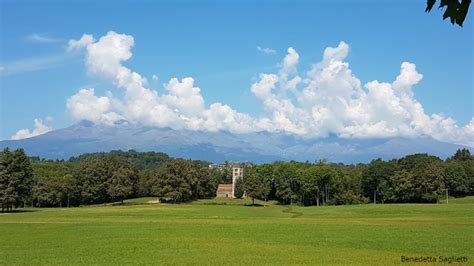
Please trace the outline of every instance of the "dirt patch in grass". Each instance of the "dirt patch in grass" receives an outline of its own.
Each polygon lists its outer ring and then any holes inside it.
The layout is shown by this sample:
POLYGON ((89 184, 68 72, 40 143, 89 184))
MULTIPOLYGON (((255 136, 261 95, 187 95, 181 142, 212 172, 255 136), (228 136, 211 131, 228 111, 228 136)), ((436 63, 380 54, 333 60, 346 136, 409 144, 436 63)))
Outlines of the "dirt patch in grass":
POLYGON ((156 200, 151 200, 146 203, 153 204, 159 204, 160 203, 159 199, 154 199, 156 200))

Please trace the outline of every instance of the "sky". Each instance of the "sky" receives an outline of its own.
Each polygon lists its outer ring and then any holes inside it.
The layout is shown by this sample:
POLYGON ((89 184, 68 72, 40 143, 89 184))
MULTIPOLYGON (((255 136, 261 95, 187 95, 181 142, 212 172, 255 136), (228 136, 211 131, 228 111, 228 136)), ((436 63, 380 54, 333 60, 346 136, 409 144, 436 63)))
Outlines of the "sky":
POLYGON ((237 133, 266 130, 319 138, 333 134, 348 138, 361 138, 426 135, 443 141, 474 146, 473 19, 471 10, 462 29, 442 20, 442 10, 435 9, 429 14, 424 12, 426 1, 351 1, 347 0, 305 1, 68 1, 21 1, 1 0, 0 37, 0 139, 21 139, 71 125, 83 119, 110 125, 122 120, 137 124, 199 130, 227 130, 237 133))

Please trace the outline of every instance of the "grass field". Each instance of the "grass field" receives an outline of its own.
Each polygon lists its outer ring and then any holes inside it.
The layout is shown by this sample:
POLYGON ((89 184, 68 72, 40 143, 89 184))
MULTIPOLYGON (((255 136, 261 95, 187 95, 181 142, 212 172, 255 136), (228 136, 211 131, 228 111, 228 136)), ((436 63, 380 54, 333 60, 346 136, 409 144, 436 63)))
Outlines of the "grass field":
POLYGON ((27 211, 0 215, 1 236, 0 241, 0 264, 6 265, 23 264, 249 264, 375 264, 380 265, 399 264, 401 256, 468 256, 468 265, 474 265, 474 197, 461 199, 450 199, 449 204, 364 205, 320 207, 290 207, 273 204, 266 207, 248 207, 249 200, 200 200, 191 204, 171 205, 148 204, 149 198, 128 201, 126 206, 101 206, 49 209, 31 209, 27 211))

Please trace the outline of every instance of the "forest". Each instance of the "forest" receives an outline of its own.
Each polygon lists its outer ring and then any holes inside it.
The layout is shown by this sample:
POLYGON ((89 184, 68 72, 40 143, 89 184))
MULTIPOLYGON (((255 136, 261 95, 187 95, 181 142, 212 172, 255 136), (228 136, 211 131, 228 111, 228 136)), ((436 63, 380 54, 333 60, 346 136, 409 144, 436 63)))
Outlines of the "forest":
MULTIPOLYGON (((159 152, 115 151, 85 154, 65 160, 47 160, 36 157, 30 157, 21 149, 12 151, 7 148, 0 152, 0 202, 3 212, 22 207, 65 207, 117 202, 132 198, 149 196, 158 198, 160 202, 177 203, 193 201, 197 199, 214 197, 218 184, 231 182, 231 167, 237 163, 225 162, 224 167, 214 168, 209 167, 210 162, 175 158, 159 152)), ((445 160, 426 154, 415 154, 387 161, 377 159, 365 164, 352 164, 332 163, 322 160, 314 162, 276 162, 264 164, 239 163, 244 169, 244 179, 236 183, 236 196, 262 200, 275 200, 282 204, 297 204, 303 206, 311 206, 375 203, 435 203, 447 197, 461 197, 474 194, 474 157, 468 149, 461 149, 445 160)))

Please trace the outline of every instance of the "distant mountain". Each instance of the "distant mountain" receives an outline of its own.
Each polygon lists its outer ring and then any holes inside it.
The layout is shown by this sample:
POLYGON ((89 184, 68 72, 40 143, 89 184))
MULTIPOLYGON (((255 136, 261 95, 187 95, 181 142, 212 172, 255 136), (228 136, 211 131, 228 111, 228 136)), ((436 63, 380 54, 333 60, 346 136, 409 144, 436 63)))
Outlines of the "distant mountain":
POLYGON ((320 139, 309 139, 292 135, 277 133, 262 132, 243 134, 235 134, 224 131, 216 132, 181 130, 177 130, 169 128, 143 127, 132 125, 125 121, 120 121, 112 126, 99 125, 89 121, 83 121, 67 128, 55 130, 39 136, 20 140, 8 140, 0 141, 0 148, 24 148, 28 154, 50 159, 64 159, 84 153, 115 150, 160 151, 175 157, 179 157, 206 160, 214 162, 237 161, 267 162, 281 160, 313 161, 323 159, 333 162, 355 163, 360 162, 367 162, 376 158, 389 159, 402 157, 409 154, 420 153, 427 153, 444 158, 452 155, 459 148, 463 146, 442 142, 426 137, 412 139, 408 138, 356 139, 345 139, 334 136, 320 139))

